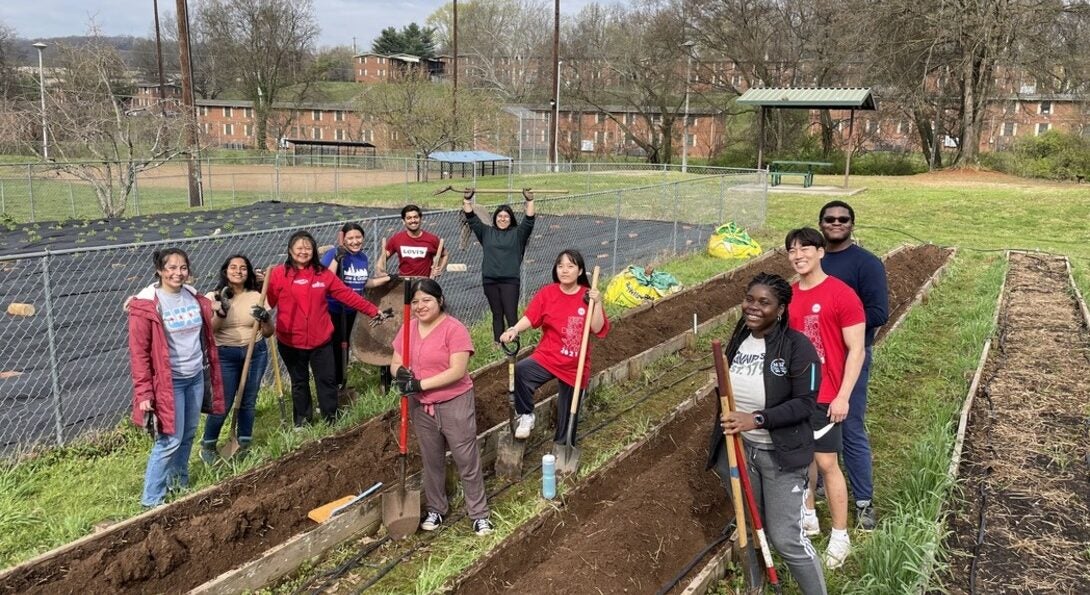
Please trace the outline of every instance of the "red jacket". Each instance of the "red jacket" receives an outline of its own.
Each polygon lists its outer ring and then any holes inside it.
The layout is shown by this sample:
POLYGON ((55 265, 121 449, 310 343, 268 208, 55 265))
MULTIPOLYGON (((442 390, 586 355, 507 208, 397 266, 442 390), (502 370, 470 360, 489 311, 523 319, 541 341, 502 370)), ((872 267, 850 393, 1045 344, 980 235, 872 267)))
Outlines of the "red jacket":
POLYGON ((329 341, 333 332, 333 326, 328 311, 327 296, 331 296, 340 302, 372 318, 379 313, 378 309, 347 286, 333 272, 323 267, 319 273, 310 267, 300 269, 281 265, 271 269, 267 296, 269 308, 276 308, 276 336, 281 343, 299 349, 313 349, 329 341))
MULTIPOLYGON (((175 431, 174 393, 167 338, 157 305, 157 301, 154 284, 140 292, 129 304, 129 328, 128 335, 130 362, 134 392, 133 399, 132 421, 140 427, 144 422, 144 412, 138 407, 141 402, 151 400, 161 425, 161 433, 173 435, 175 431)), ((213 316, 210 300, 195 292, 192 287, 186 286, 184 290, 190 291, 196 298, 200 306, 203 324, 202 332, 205 355, 210 364, 213 394, 213 413, 223 415, 226 410, 220 365, 214 340, 211 322, 213 316)))

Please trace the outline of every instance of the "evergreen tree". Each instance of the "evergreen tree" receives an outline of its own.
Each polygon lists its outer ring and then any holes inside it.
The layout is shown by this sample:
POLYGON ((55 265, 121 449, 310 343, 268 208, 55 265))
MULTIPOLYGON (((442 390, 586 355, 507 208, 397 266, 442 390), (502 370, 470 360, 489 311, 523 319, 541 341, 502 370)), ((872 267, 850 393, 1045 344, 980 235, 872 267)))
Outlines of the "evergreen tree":
POLYGON ((414 22, 399 31, 393 27, 386 27, 375 40, 372 45, 372 51, 378 54, 389 55, 403 53, 425 58, 434 58, 436 54, 435 49, 434 30, 426 27, 421 27, 414 22))

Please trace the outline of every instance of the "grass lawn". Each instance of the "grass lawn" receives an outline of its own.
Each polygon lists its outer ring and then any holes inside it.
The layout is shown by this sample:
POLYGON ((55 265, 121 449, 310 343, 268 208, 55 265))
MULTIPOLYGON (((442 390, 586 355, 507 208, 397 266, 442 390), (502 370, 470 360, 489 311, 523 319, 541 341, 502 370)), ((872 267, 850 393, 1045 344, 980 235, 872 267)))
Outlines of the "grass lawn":
MULTIPOLYGON (((989 332, 992 310, 1003 273, 1002 251, 1007 248, 1040 249, 1069 255, 1081 291, 1090 292, 1090 249, 1083 238, 1087 193, 1078 186, 1029 181, 992 174, 936 174, 907 177, 854 178, 854 183, 870 189, 848 200, 857 212, 857 237, 871 250, 881 254, 904 242, 928 241, 961 248, 952 268, 927 304, 913 312, 904 326, 877 351, 868 422, 876 455, 876 492, 883 525, 869 537, 856 537, 856 552, 844 570, 830 578, 833 591, 896 592, 913 582, 912 562, 937 540, 937 528, 930 522, 948 492, 936 470, 946 471, 951 433, 948 425, 963 398, 981 346, 989 332)), ((97 523, 135 515, 147 442, 136 430, 126 429, 107 436, 98 443, 65 448, 22 464, 0 469, 0 526, 10 529, 0 533, 0 561, 5 567, 86 533, 97 523)), ((767 248, 779 246, 787 229, 816 223, 817 210, 829 197, 772 194, 769 198, 767 226, 750 232, 767 248)), ((270 430, 278 425, 275 396, 264 392, 259 407, 257 442, 262 445, 247 467, 280 455, 305 440, 317 437, 317 429, 302 436, 270 430)), ((665 267, 687 283, 703 279, 732 265, 697 255, 665 267)), ((354 423, 394 405, 393 397, 364 394, 344 424, 354 423)), ((194 488, 203 487, 238 469, 212 472, 194 464, 194 488)), ((500 357, 491 347, 475 355, 474 365, 500 357)), ((382 200, 379 192, 362 191, 352 199, 365 202, 382 200)), ((459 198, 447 193, 428 206, 454 206, 459 198)), ((474 330, 478 344, 486 344, 486 325, 474 330)), ((373 375, 359 378, 356 384, 378 384, 373 375)), ((830 177, 817 183, 837 183, 830 177)))

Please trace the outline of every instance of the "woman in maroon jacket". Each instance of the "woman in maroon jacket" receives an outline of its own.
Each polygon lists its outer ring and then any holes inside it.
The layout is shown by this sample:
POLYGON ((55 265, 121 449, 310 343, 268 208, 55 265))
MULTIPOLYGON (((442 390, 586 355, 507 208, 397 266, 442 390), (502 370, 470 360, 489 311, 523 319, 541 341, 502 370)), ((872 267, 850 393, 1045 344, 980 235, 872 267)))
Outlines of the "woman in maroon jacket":
POLYGON ((197 427, 205 388, 203 369, 206 360, 211 367, 212 413, 223 415, 226 410, 218 356, 213 340, 211 302, 186 283, 190 275, 188 255, 180 249, 169 248, 153 253, 153 260, 158 281, 141 291, 128 305, 129 330, 128 339, 134 391, 132 418, 137 425, 149 427, 155 441, 146 468, 142 502, 145 507, 159 506, 166 497, 168 486, 175 481, 182 489, 188 485, 188 464, 197 427))
POLYGON ((284 265, 273 268, 270 272, 268 295, 269 306, 276 309, 276 333, 279 351, 291 378, 294 420, 297 429, 310 421, 313 409, 310 388, 310 373, 313 372, 321 414, 329 424, 335 421, 338 407, 334 352, 332 342, 333 327, 328 312, 327 297, 331 296, 341 303, 370 317, 373 325, 381 324, 389 317, 353 291, 327 268, 321 265, 315 239, 307 231, 299 231, 292 235, 288 244, 288 257, 284 265))

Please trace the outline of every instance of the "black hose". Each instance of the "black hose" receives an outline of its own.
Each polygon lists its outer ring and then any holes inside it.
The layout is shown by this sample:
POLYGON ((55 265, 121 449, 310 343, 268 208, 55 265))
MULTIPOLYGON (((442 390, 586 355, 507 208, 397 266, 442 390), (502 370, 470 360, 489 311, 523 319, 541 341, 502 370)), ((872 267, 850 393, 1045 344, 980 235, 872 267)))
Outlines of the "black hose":
POLYGON ((732 519, 724 528, 721 534, 693 557, 679 573, 672 579, 661 587, 656 593, 656 595, 665 595, 670 591, 693 570, 696 566, 707 554, 729 538, 731 533, 736 526, 736 519, 732 519))

